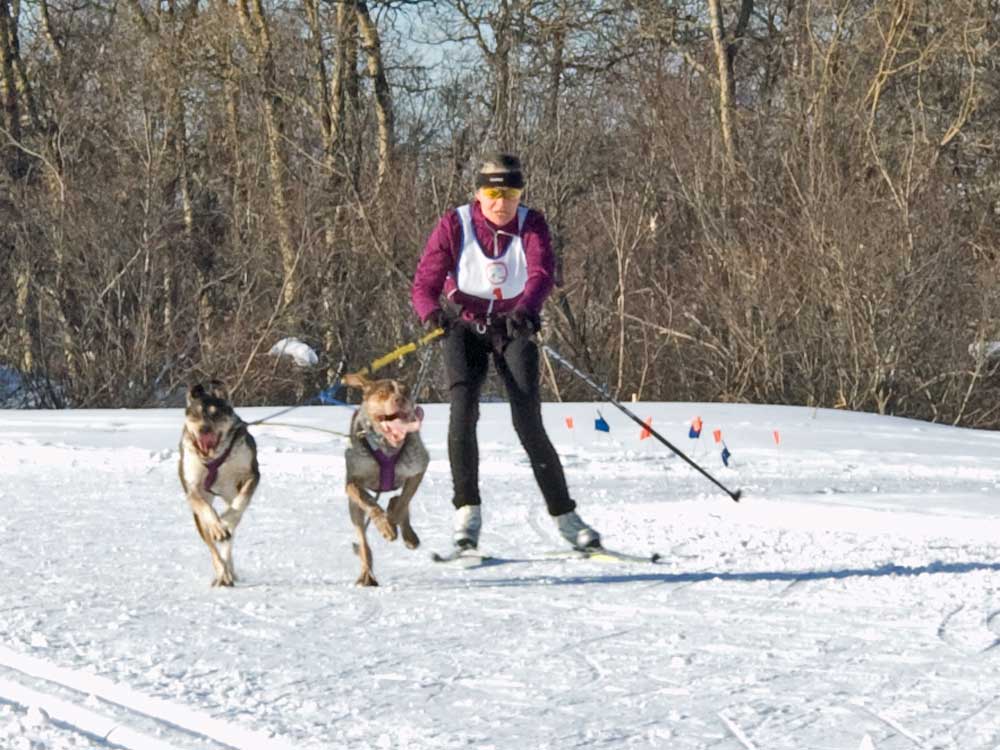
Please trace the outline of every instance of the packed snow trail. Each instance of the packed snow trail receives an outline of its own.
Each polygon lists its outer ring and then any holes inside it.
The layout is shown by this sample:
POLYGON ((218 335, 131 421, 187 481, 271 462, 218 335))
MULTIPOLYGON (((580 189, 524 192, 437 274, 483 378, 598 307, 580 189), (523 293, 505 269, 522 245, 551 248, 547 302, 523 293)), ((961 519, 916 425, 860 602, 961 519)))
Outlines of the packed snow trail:
MULTIPOLYGON (((241 580, 233 590, 211 589, 209 556, 197 535, 175 473, 181 410, 0 412, 0 743, 0 747, 55 750, 130 746, 129 731, 177 750, 235 748, 248 736, 295 748, 621 748, 842 750, 924 748, 993 749, 1000 745, 1000 511, 1000 435, 897 419, 810 409, 698 404, 630 404, 669 439, 745 495, 737 505, 663 448, 605 411, 611 433, 593 431, 594 404, 545 404, 545 417, 582 515, 614 550, 664 553, 662 565, 544 557, 561 546, 502 404, 486 404, 480 429, 484 527, 479 550, 510 562, 467 569, 432 563, 429 552, 448 550, 452 509, 445 441, 447 406, 427 406, 423 433, 433 460, 412 509, 421 549, 371 539, 380 589, 358 589, 344 486, 342 439, 314 431, 258 425, 262 484, 237 533, 234 561, 241 580), (48 711, 61 700, 110 722, 86 728, 48 711), (733 457, 723 468, 711 430, 721 429, 733 457), (697 415, 706 423, 701 439, 687 439, 688 422, 697 415), (98 737, 95 726, 113 726, 125 740, 98 737), (69 674, 83 682, 71 687, 49 677, 69 674), (158 718, 149 705, 171 707, 158 718), (205 723, 184 727, 180 716, 205 723)), ((345 408, 308 407, 284 416, 282 421, 343 431, 351 413, 345 408)), ((274 409, 239 409, 248 421, 274 409)))

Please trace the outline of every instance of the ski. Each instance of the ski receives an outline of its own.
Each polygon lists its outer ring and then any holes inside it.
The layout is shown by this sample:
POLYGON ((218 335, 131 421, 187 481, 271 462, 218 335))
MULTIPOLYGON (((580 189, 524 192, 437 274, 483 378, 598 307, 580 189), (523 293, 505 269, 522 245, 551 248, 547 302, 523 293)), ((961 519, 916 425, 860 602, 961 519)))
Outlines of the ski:
POLYGON ((662 563, 662 556, 658 553, 653 553, 642 555, 632 554, 615 550, 610 550, 601 548, 597 550, 587 552, 587 558, 592 559, 609 562, 640 562, 657 564, 662 563))
POLYGON ((658 553, 652 553, 645 555, 638 555, 601 547, 589 547, 587 548, 573 548, 568 554, 580 559, 588 559, 603 562, 661 563, 663 557, 658 553))
MULTIPOLYGON (((637 555, 601 547, 597 548, 574 548, 563 551, 554 551, 533 559, 518 559, 517 562, 542 562, 546 560, 578 560, 587 559, 599 562, 615 563, 622 562, 662 564, 662 556, 658 553, 651 553, 647 555, 637 555)), ((471 550, 454 550, 447 554, 432 553, 431 558, 435 563, 459 563, 464 567, 477 567, 515 561, 484 554, 471 550)))
POLYGON ((472 566, 483 564, 495 558, 491 556, 482 554, 474 549, 455 549, 448 553, 442 554, 432 551, 431 558, 434 562, 441 563, 451 563, 460 562, 472 566))

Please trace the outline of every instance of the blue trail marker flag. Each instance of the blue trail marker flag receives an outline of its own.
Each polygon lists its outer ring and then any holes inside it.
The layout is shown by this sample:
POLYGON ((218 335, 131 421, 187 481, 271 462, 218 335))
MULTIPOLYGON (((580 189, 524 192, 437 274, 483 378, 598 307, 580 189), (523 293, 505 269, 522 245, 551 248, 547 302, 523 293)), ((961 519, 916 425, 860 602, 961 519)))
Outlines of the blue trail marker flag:
POLYGON ((610 426, 598 410, 598 418, 596 419, 594 424, 595 430, 605 432, 610 432, 610 426))

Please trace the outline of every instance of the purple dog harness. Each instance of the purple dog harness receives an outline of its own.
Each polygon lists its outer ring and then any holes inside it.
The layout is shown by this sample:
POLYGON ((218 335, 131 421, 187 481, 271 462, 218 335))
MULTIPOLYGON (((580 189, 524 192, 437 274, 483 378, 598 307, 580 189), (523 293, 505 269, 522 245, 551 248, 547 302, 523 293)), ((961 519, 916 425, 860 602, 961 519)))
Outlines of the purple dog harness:
MULTIPOLYGON (((364 431, 364 443, 378 464, 378 492, 387 492, 396 489, 396 464, 403 451, 401 446, 394 453, 388 453, 380 448, 381 442, 376 439, 373 440, 370 432, 364 431)), ((351 419, 351 430, 354 431, 354 423, 361 411, 357 409, 351 419)))
POLYGON ((220 467, 227 459, 239 435, 236 433, 233 437, 225 451, 219 456, 207 463, 202 462, 207 471, 203 484, 203 489, 207 492, 211 493, 211 489, 217 479, 220 467))
MULTIPOLYGON (((396 466, 406 444, 402 444, 391 453, 386 451, 381 447, 384 443, 377 436, 373 437, 373 433, 366 430, 356 434, 364 435, 364 443, 378 464, 379 468, 379 493, 386 492, 396 489, 399 485, 396 480, 396 466)), ((414 409, 415 420, 411 420, 411 424, 418 424, 423 417, 423 411, 419 406, 414 409)), ((354 423, 361 411, 360 409, 355 411, 352 421, 352 431, 354 431, 354 423)))
POLYGON ((379 465, 379 492, 386 492, 395 489, 395 470, 400 452, 391 455, 387 454, 380 449, 374 448, 368 443, 374 457, 379 465))

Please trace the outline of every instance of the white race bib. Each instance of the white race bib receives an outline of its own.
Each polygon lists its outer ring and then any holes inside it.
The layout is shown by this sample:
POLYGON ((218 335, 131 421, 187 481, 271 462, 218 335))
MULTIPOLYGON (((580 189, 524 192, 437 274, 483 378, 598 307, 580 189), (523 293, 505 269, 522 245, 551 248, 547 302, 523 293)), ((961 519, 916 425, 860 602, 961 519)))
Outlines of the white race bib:
POLYGON ((458 290, 467 295, 488 300, 509 300, 523 294, 528 278, 527 260, 520 234, 528 211, 526 207, 518 207, 518 232, 515 236, 504 232, 499 234, 509 236, 511 240, 505 252, 497 257, 490 257, 478 243, 473 227, 471 205, 464 205, 457 209, 462 224, 462 245, 455 274, 458 290))

